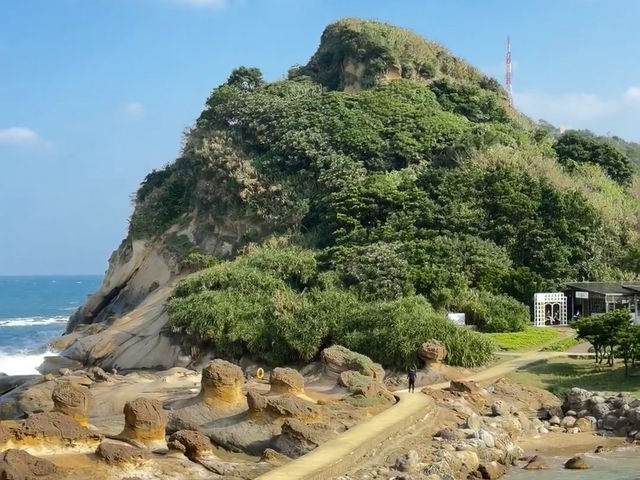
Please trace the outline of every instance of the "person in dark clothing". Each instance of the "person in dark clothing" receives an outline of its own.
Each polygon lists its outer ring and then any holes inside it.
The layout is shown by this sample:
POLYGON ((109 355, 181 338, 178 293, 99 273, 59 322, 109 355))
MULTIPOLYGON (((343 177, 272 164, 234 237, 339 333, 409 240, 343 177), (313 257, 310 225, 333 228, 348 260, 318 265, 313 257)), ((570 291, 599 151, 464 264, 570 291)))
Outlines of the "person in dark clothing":
POLYGON ((409 389, 408 387, 409 392, 414 392, 415 390, 416 370, 413 368, 408 370, 408 375, 409 389))

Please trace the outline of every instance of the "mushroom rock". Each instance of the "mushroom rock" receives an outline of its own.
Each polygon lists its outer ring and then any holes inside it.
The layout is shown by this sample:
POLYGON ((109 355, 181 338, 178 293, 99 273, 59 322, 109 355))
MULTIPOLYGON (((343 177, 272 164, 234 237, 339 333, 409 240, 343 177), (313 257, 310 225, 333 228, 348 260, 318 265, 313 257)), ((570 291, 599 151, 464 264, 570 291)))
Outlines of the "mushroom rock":
POLYGON ((431 340, 422 344, 418 351, 418 355, 419 357, 425 365, 437 363, 442 363, 446 357, 447 351, 445 345, 438 341, 434 340, 431 340))
POLYGON ((53 389, 52 396, 54 407, 53 411, 59 412, 72 417, 80 424, 84 426, 88 426, 88 419, 90 396, 88 389, 84 387, 74 385, 68 382, 57 384, 53 389))
POLYGON ((165 448, 166 415, 162 408, 162 403, 158 400, 142 398, 128 402, 124 405, 125 425, 123 432, 119 436, 141 443, 150 448, 165 448))
POLYGON ((275 368, 270 376, 271 394, 285 394, 283 393, 299 394, 304 392, 304 380, 301 374, 296 370, 289 368, 275 368))
POLYGON ((201 390, 201 398, 204 403, 210 406, 233 406, 244 403, 244 397, 242 391, 244 380, 242 370, 237 366, 229 362, 220 359, 216 359, 203 369, 202 373, 201 390))
POLYGON ((172 448, 176 448, 181 451, 190 459, 194 459, 206 457, 213 455, 213 451, 211 443, 208 437, 198 431, 188 430, 181 430, 172 434, 169 438, 169 446, 172 448))

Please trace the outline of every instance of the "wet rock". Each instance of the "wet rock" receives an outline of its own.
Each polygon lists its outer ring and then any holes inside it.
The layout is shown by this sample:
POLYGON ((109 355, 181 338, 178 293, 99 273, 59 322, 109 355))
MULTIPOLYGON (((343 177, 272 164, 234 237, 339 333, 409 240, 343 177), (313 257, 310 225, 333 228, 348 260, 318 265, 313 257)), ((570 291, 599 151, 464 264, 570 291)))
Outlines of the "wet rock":
POLYGON ((549 466, 545 459, 537 455, 533 456, 523 468, 527 470, 539 470, 548 469, 549 466))
POLYGON ((444 344, 436 340, 430 340, 430 341, 423 343, 420 347, 418 351, 418 356, 423 363, 423 364, 428 365, 434 363, 442 363, 445 359, 447 354, 447 350, 444 344))
POLYGON ((363 375, 372 377, 380 381, 384 380, 385 372, 381 365, 374 363, 370 358, 352 351, 339 345, 337 345, 324 349, 321 354, 321 358, 325 371, 332 374, 337 375, 345 371, 351 370, 356 371, 363 375))
POLYGON ((275 394, 280 394, 289 393, 296 394, 303 393, 304 389, 304 380, 301 374, 296 370, 289 368, 275 368, 270 375, 270 384, 271 386, 270 393, 275 394))
POLYGON ((494 461, 487 463, 479 464, 478 470, 482 476, 483 479, 490 480, 494 480, 499 478, 506 473, 506 467, 500 463, 494 461))
POLYGON ((96 456, 108 464, 120 466, 126 465, 133 466, 139 466, 150 458, 149 453, 145 450, 128 445, 110 442, 103 442, 98 447, 96 451, 96 456))
POLYGON ((244 381, 242 370, 237 366, 229 362, 220 359, 216 359, 203 369, 202 373, 201 390, 201 397, 203 402, 210 406, 235 406, 242 403, 244 399, 242 392, 242 388, 244 381))
POLYGON ((9 449, 0 453, 0 479, 7 480, 48 480, 61 479, 65 477, 63 470, 48 460, 36 457, 23 450, 15 449, 9 449))
POLYGON ((396 459, 395 466, 396 469, 403 472, 412 472, 416 470, 420 459, 418 454, 415 450, 411 450, 396 459))
POLYGON ((121 436, 128 439, 141 443, 151 448, 160 448, 165 447, 166 416, 162 408, 162 404, 159 400, 142 398, 128 402, 124 405, 125 426, 121 436))
POLYGON ((592 465, 588 461, 584 455, 576 455, 565 462, 564 468, 568 469, 577 470, 591 469, 592 465))
POLYGON ((199 458, 213 455, 213 451, 211 443, 208 437, 197 431, 187 430, 181 430, 174 433, 169 437, 169 443, 173 445, 179 444, 183 446, 183 449, 179 448, 188 458, 193 460, 199 458))
POLYGON ((291 458, 270 448, 266 448, 262 454, 260 460, 269 464, 275 467, 281 466, 291 461, 291 458))
POLYGON ((88 422, 90 396, 88 388, 74 385, 68 382, 63 382, 55 386, 52 393, 52 399, 54 406, 54 411, 56 411, 72 417, 82 425, 87 426, 88 422))

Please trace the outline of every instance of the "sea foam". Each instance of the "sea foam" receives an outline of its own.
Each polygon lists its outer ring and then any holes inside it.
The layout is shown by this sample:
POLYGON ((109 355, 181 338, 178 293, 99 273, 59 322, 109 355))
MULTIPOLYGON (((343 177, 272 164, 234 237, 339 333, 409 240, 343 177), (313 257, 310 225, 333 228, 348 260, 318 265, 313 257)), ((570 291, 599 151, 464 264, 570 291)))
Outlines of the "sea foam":
POLYGON ((9 327, 32 326, 55 324, 62 324, 67 322, 68 318, 67 316, 62 316, 44 317, 37 316, 33 317, 29 317, 11 318, 0 319, 0 327, 9 327))

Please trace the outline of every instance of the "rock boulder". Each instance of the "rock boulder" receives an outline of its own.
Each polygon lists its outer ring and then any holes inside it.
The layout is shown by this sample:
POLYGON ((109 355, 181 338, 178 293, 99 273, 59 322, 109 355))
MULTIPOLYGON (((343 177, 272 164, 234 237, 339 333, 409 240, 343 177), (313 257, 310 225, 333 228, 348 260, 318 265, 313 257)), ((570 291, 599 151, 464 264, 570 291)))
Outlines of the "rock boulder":
POLYGON ((39 458, 31 455, 24 450, 14 449, 9 449, 0 453, 0 478, 4 480, 55 480, 65 478, 63 470, 48 460, 39 458))
POLYGON ((187 430, 181 430, 172 434, 169 438, 169 444, 172 445, 180 444, 184 448, 179 448, 188 458, 193 460, 199 458, 211 456, 213 452, 211 443, 208 437, 197 431, 187 430))
POLYGON ((121 436, 134 441, 139 442, 148 447, 153 448, 160 448, 165 447, 165 433, 167 421, 165 413, 162 407, 162 403, 158 400, 142 398, 128 402, 124 405, 125 426, 121 436))
POLYGON ((579 470, 589 469, 593 467, 588 461, 584 455, 576 455, 565 462, 564 466, 566 469, 579 470))
POLYGON ((271 372, 270 379, 270 394, 282 394, 286 393, 297 394, 303 393, 304 389, 304 380, 301 374, 297 371, 291 368, 276 368, 271 372))
POLYGON ((447 350, 444 344, 436 340, 430 340, 430 341, 423 343, 420 347, 418 351, 418 356, 423 363, 427 365, 434 363, 442 363, 445 359, 447 354, 447 350))
POLYGON ((369 357, 352 351, 339 345, 337 345, 324 349, 321 354, 321 358, 325 371, 336 376, 345 371, 353 370, 363 375, 372 377, 380 381, 384 379, 385 373, 384 369, 378 364, 374 363, 369 357))
POLYGON ((201 398, 204 403, 210 406, 226 407, 233 406, 243 403, 244 397, 242 393, 242 388, 244 381, 244 377, 241 368, 229 362, 220 359, 216 359, 203 369, 202 373, 201 390, 201 398))
POLYGON ((88 422, 90 394, 88 389, 84 387, 74 385, 68 382, 63 382, 55 386, 52 393, 52 399, 55 411, 71 416, 83 426, 87 426, 88 422))
POLYGON ((98 447, 96 451, 97 457, 110 465, 125 466, 138 466, 149 459, 149 453, 145 450, 128 445, 110 442, 103 442, 98 447))

